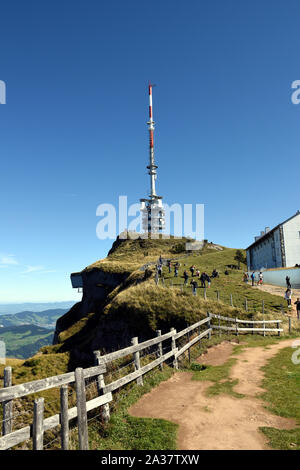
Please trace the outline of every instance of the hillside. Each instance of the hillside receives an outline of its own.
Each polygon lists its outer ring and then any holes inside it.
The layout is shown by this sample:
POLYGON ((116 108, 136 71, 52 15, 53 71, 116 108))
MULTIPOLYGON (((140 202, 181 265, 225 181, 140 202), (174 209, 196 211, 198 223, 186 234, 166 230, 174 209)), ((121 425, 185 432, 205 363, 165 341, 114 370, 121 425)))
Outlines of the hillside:
POLYGON ((51 344, 53 339, 53 331, 33 325, 20 325, 22 326, 17 326, 0 329, 0 341, 5 341, 6 351, 6 356, 15 358, 24 359, 31 357, 38 352, 41 347, 51 344))
POLYGON ((69 309, 63 309, 60 308, 56 309, 51 309, 40 312, 28 311, 23 311, 15 314, 1 315, 0 318, 0 326, 7 327, 25 325, 34 325, 46 328, 54 329, 57 319, 66 313, 69 309))
POLYGON ((56 330, 53 347, 42 348, 44 352, 70 352, 73 360, 81 362, 91 362, 94 349, 109 351, 129 345, 132 336, 138 336, 140 340, 149 339, 158 328, 164 333, 172 327, 181 329, 205 316, 208 310, 212 312, 248 318, 254 316, 259 318, 262 314, 262 299, 264 302, 265 318, 281 317, 281 306, 284 302, 282 298, 252 288, 243 282, 243 266, 238 270, 235 259, 236 249, 228 248, 208 243, 200 250, 195 252, 185 252, 185 240, 171 239, 138 239, 116 240, 106 259, 96 261, 81 272, 83 283, 83 294, 82 301, 73 306, 68 312, 57 321, 56 330), (183 271, 193 265, 209 274, 216 268, 220 274, 219 278, 213 280, 211 288, 206 290, 207 299, 205 301, 203 289, 199 289, 196 297, 192 296, 190 283, 183 288, 183 271), (169 275, 166 265, 163 269, 164 285, 161 280, 156 286, 155 277, 155 263, 160 255, 165 259, 177 260, 180 264, 178 277, 174 277, 173 269, 169 275), (248 302, 248 312, 245 311, 245 297, 248 302), (234 307, 230 306, 230 293, 234 307), (220 301, 216 302, 218 290, 220 301), (225 269, 229 274, 225 276, 225 269))
MULTIPOLYGON (((132 337, 137 336, 141 341, 154 337, 158 328, 164 333, 172 327, 180 330, 206 316, 208 311, 232 317, 262 319, 274 318, 283 320, 282 326, 286 332, 287 324, 286 316, 281 313, 282 298, 253 288, 243 282, 243 265, 237 270, 235 256, 237 250, 207 243, 201 250, 194 252, 185 252, 185 240, 171 239, 169 240, 117 240, 105 260, 99 260, 81 271, 83 286, 82 301, 77 303, 57 321, 53 345, 43 345, 39 351, 29 352, 34 357, 13 364, 13 384, 26 382, 72 371, 78 366, 87 367, 94 363, 93 351, 99 350, 103 353, 129 346, 132 337), (210 274, 214 268, 219 271, 219 278, 212 280, 211 289, 206 288, 207 299, 204 298, 204 289, 199 288, 196 296, 192 295, 190 283, 183 287, 183 271, 192 265, 210 274), (169 274, 166 264, 163 268, 164 283, 161 277, 157 285, 155 278, 155 265, 160 255, 166 260, 171 258, 173 265, 177 259, 180 264, 178 277, 174 277, 174 270, 169 274), (244 308, 244 298, 248 299, 248 312, 244 308), (264 300, 265 314, 261 313, 262 300, 264 300), (230 305, 230 294, 232 294, 233 306, 230 305), (218 290, 220 301, 216 300, 218 290)), ((45 402, 45 417, 58 412, 59 388, 42 391, 45 402)), ((164 372, 153 373, 153 384, 170 377, 171 371, 167 366, 164 372)), ((33 395, 17 403, 20 409, 32 408, 33 395)), ((203 348, 223 340, 217 335, 213 335, 212 339, 201 342, 203 348)), ((119 443, 119 431, 124 425, 124 416, 116 415, 116 427, 119 443)), ((26 330, 38 327, 24 325, 15 328, 23 328, 23 336, 18 337, 20 341, 26 341, 26 330)), ((27 415, 21 415, 18 421, 18 426, 30 424, 27 415)), ((129 436, 136 433, 136 429, 130 420, 128 427, 129 436)), ((18 345, 15 339, 13 357, 25 357, 18 354, 18 345)), ((3 375, 4 366, 0 366, 0 380, 3 375)), ((99 431, 97 427, 95 440, 98 444, 99 431)), ((8 334, 5 341, 12 340, 8 334)), ((255 334, 254 339, 261 340, 255 334)), ((142 394, 141 387, 137 392, 142 394)))

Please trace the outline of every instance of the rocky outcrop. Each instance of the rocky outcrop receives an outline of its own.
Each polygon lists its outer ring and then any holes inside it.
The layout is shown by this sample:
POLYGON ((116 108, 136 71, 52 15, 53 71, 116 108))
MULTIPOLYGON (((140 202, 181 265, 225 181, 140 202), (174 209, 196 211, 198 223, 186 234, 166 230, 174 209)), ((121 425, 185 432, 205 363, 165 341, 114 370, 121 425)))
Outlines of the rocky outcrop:
POLYGON ((97 268, 90 270, 85 270, 81 272, 83 288, 83 294, 81 302, 76 304, 64 315, 57 320, 53 342, 53 344, 57 344, 59 341, 59 334, 67 329, 84 317, 91 313, 100 313, 102 310, 106 302, 108 294, 127 279, 129 273, 115 273, 105 272, 97 268))

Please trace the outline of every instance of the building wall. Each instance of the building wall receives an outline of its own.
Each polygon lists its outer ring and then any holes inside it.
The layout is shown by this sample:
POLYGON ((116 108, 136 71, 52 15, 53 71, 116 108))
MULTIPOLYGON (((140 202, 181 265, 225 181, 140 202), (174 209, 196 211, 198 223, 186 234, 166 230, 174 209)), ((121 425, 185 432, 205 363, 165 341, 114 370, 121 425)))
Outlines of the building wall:
POLYGON ((251 248, 247 252, 247 262, 249 269, 255 270, 259 270, 263 268, 274 268, 281 267, 282 263, 280 245, 280 233, 278 228, 268 236, 263 238, 260 243, 251 248))
POLYGON ((283 226, 283 231, 285 248, 286 260, 286 267, 292 267, 296 264, 300 264, 300 213, 292 219, 286 222, 283 226))
MULTIPOLYGON (((292 288, 300 288, 300 268, 281 268, 278 269, 263 270, 263 282, 266 284, 276 285, 279 286, 286 287, 286 281, 285 278, 289 275, 292 288)), ((258 282, 259 270, 255 272, 255 278, 258 282)), ((249 277, 253 271, 248 271, 249 277)), ((251 283, 251 278, 248 282, 251 283)))

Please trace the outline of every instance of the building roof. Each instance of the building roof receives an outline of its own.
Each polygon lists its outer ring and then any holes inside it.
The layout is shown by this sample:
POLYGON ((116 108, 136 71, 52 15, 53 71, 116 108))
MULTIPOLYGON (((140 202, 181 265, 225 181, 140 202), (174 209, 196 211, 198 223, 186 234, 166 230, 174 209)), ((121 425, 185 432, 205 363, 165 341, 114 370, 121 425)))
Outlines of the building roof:
POLYGON ((295 217, 299 215, 300 215, 300 211, 298 210, 295 214, 277 225, 272 229, 267 232, 263 235, 259 237, 259 238, 246 248, 246 250, 247 250, 257 245, 268 238, 268 236, 281 226, 283 225, 295 217))

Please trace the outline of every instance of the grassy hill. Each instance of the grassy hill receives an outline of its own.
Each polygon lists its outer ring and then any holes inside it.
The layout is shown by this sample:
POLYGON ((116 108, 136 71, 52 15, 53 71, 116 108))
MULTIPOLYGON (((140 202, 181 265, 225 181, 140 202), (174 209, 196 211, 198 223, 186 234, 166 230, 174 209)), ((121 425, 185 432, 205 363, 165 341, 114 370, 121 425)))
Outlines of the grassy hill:
MULTIPOLYGON (((103 347, 105 351, 123 346, 134 336, 138 336, 141 340, 155 336, 155 330, 160 329, 164 334, 171 326, 180 329, 185 328, 188 323, 192 323, 206 316, 207 311, 240 318, 262 318, 262 301, 264 301, 264 318, 284 318, 281 305, 285 305, 283 298, 253 288, 243 281, 244 264, 238 270, 235 258, 236 250, 208 243, 199 251, 185 252, 186 239, 180 240, 173 238, 167 239, 138 239, 116 240, 106 259, 97 261, 83 270, 84 276, 92 276, 94 287, 97 271, 112 274, 126 272, 128 277, 115 288, 108 291, 104 302, 92 303, 90 309, 85 308, 85 313, 79 316, 83 304, 79 303, 68 313, 58 321, 60 328, 57 344, 52 348, 44 350, 61 352, 76 349, 79 353, 103 347), (189 270, 190 265, 195 265, 201 272, 205 271, 210 275, 215 268, 219 273, 219 278, 212 280, 211 288, 206 290, 207 299, 204 299, 204 289, 199 288, 195 298, 190 285, 191 276, 189 270), (173 265, 176 259, 180 264, 178 277, 174 277, 174 270, 169 274, 167 266, 163 267, 164 283, 161 278, 157 286, 155 280, 155 265, 160 255, 164 258, 172 259, 173 265), (186 268, 190 276, 187 286, 183 286, 183 272, 186 268), (248 303, 248 311, 245 310, 245 298, 248 303), (229 304, 232 295, 233 307, 229 304), (217 291, 220 299, 217 303, 217 291), (225 269, 229 274, 225 276, 225 269)), ((85 297, 89 296, 88 288, 85 290, 85 297)))
POLYGON ((24 359, 33 356, 42 347, 46 345, 51 345, 53 340, 53 331, 33 325, 23 325, 14 327, 0 328, 0 341, 5 341, 6 351, 6 356, 8 357, 24 359))
MULTIPOLYGON (((23 362, 15 362, 13 368, 13 383, 20 383, 66 372, 72 370, 79 365, 84 367, 91 364, 93 359, 93 350, 98 349, 105 350, 128 346, 133 336, 138 336, 140 340, 155 336, 155 330, 161 329, 163 333, 174 327, 179 330, 205 316, 207 311, 233 317, 261 319, 262 299, 265 303, 265 318, 283 319, 286 326, 285 316, 281 314, 282 298, 252 288, 243 282, 243 264, 239 270, 227 267, 236 264, 235 258, 236 250, 207 243, 202 250, 189 253, 185 252, 185 241, 172 238, 168 240, 116 240, 106 259, 97 261, 83 270, 86 282, 83 300, 75 305, 58 320, 57 344, 43 346, 37 354, 23 362), (221 276, 212 282, 211 288, 206 290, 208 299, 204 299, 203 289, 199 288, 196 297, 192 295, 190 284, 183 288, 183 270, 188 270, 191 265, 210 274, 216 268, 221 276), (155 281, 155 263, 160 255, 164 258, 177 259, 180 264, 178 277, 174 278, 174 270, 170 274, 167 267, 163 268, 164 284, 160 278, 158 286, 155 281), (111 283, 105 287, 105 299, 98 300, 93 296, 97 290, 97 272, 104 280, 109 277, 119 279, 119 274, 127 273, 115 287, 111 283), (249 312, 245 311, 244 298, 248 298, 249 312), (231 293, 234 306, 229 305, 231 293), (218 290, 220 301, 216 299, 218 290), (230 275, 224 274, 227 269, 230 275)), ((45 398, 45 417, 58 411, 59 403, 59 389, 53 389, 41 393, 45 398)), ((113 444, 116 448, 121 448, 119 435, 124 425, 124 415, 116 415, 112 419, 118 434, 113 444)), ((6 340, 12 341, 16 351, 19 345, 17 340, 24 341, 32 335, 26 333, 26 328, 34 333, 33 326, 16 327, 24 329, 18 340, 7 334, 6 340)), ((135 434, 140 424, 140 433, 148 433, 147 422, 129 420, 128 428, 135 434)), ((157 383, 171 373, 167 367, 164 372, 153 371, 153 383, 157 383)), ((33 396, 27 396, 19 403, 20 408, 32 407, 33 396)), ((202 346, 223 340, 214 334, 211 340, 204 340, 202 346)), ((28 424, 29 420, 21 414, 19 425, 28 424)), ((98 427, 95 432, 95 445, 98 446, 99 432, 98 427)), ((140 387, 135 387, 133 393, 143 393, 140 387)), ((153 433, 157 432, 157 424, 153 422, 153 433)), ((137 433, 136 441, 140 441, 140 434, 137 433)), ((103 289, 103 284, 99 283, 99 289, 103 289)), ((3 370, 0 365, 0 379, 3 370)))

